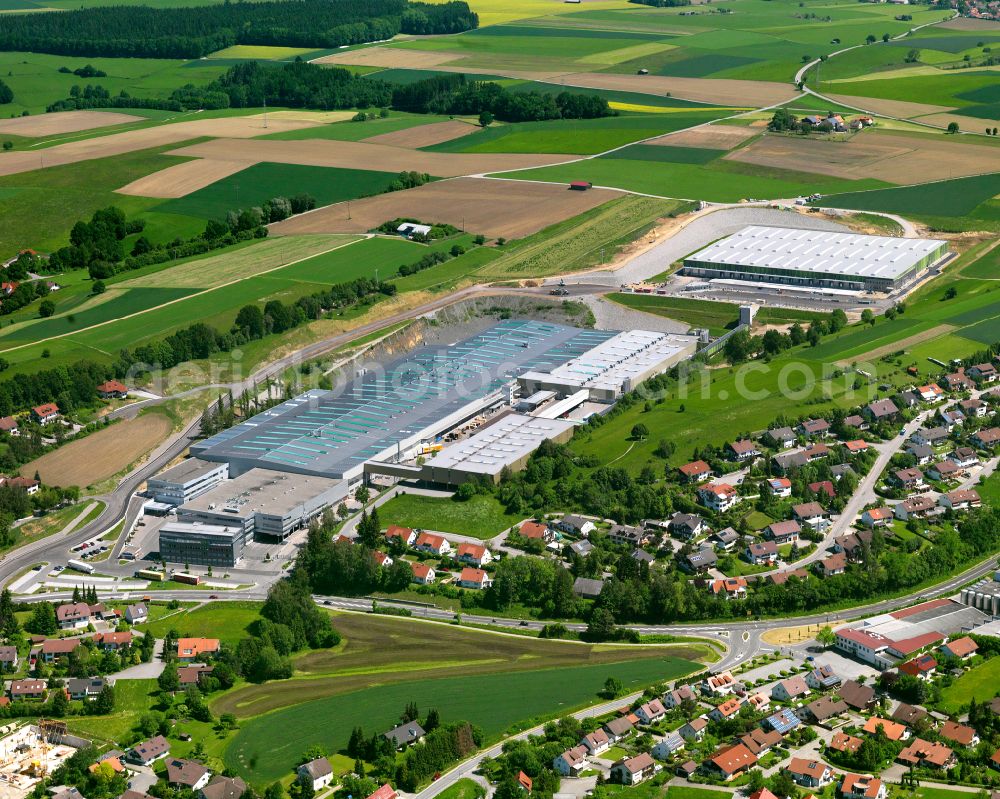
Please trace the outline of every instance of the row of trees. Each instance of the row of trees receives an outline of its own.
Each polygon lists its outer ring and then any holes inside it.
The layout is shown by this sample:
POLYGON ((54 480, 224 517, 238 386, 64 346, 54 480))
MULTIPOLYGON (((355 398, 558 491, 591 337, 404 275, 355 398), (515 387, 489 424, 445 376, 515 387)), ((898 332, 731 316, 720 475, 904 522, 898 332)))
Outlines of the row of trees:
POLYGON ((125 7, 98 7, 75 10, 56 19, 42 13, 0 20, 0 48, 78 56, 169 58, 194 59, 235 44, 325 48, 389 39, 401 33, 422 34, 454 33, 478 27, 478 18, 462 0, 436 5, 404 0, 301 0, 297 2, 224 3, 216 6, 159 8, 143 6, 125 7))
POLYGON ((469 80, 463 73, 436 76, 412 83, 395 87, 392 93, 392 107, 413 113, 476 115, 487 113, 498 119, 509 122, 518 122, 553 119, 581 119, 611 116, 617 114, 604 99, 595 94, 586 94, 564 91, 554 95, 528 91, 512 91, 492 82, 469 80))

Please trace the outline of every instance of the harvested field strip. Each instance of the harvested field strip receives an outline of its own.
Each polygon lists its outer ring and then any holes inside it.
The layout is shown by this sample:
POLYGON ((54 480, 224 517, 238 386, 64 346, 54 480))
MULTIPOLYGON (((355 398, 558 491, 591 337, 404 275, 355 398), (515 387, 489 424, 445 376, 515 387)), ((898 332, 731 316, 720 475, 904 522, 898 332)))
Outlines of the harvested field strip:
POLYGON ((113 476, 153 450, 170 433, 172 425, 164 414, 145 414, 134 419, 121 422, 60 447, 21 467, 21 473, 27 475, 38 473, 46 484, 63 487, 75 485, 82 487, 99 483, 113 476))
POLYGON ((862 354, 848 359, 844 359, 837 362, 838 366, 848 366, 851 362, 866 361, 871 362, 891 353, 911 348, 917 345, 945 335, 959 329, 954 325, 942 324, 929 329, 871 350, 862 354))
POLYGON ((267 130, 290 130, 309 126, 314 123, 291 120, 275 120, 266 130, 260 120, 237 117, 195 120, 125 131, 105 136, 69 142, 44 149, 44 153, 20 151, 6 153, 0 161, 0 175, 9 175, 39 169, 40 162, 46 168, 127 153, 181 142, 206 136, 220 136, 246 138, 260 135, 267 130))
POLYGON ((386 145, 414 149, 426 147, 465 136, 480 130, 478 126, 457 120, 434 123, 376 135, 362 140, 366 143, 386 145))
POLYGON ((675 147, 688 147, 730 150, 759 133, 748 127, 725 126, 715 124, 676 132, 645 142, 649 145, 663 145, 675 147))
POLYGON ((548 154, 447 154, 422 151, 410 151, 395 147, 360 142, 340 141, 316 141, 286 142, 278 140, 247 140, 217 139, 177 150, 171 154, 196 157, 281 163, 354 169, 358 164, 375 164, 387 171, 415 170, 443 177, 447 177, 529 167, 572 160, 572 156, 548 154))
POLYGON ((123 113, 92 111, 69 111, 65 112, 19 117, 11 119, 0 120, 0 133, 29 137, 41 137, 90 130, 114 125, 145 121, 143 117, 123 113))
POLYGON ((321 235, 288 237, 279 241, 267 239, 251 247, 202 259, 192 260, 153 274, 117 283, 114 288, 214 288, 270 271, 358 241, 356 237, 321 235))
POLYGON ((726 106, 747 107, 760 107, 791 100, 796 92, 788 86, 774 82, 673 77, 649 75, 641 76, 598 73, 573 73, 562 76, 566 86, 615 90, 644 93, 669 94, 675 97, 726 106))
POLYGON ((350 207, 350 218, 345 204, 332 205, 271 226, 271 234, 277 236, 306 233, 363 232, 393 218, 412 217, 447 223, 490 237, 520 238, 621 196, 619 192, 604 190, 570 191, 566 186, 473 178, 459 178, 427 184, 417 188, 354 201, 350 207))
MULTIPOLYGON (((156 206, 158 211, 199 217, 205 219, 222 219, 229 210, 255 205, 260 206, 273 197, 279 196, 290 197, 303 193, 311 194, 319 206, 351 199, 380 194, 388 190, 398 178, 397 172, 307 166, 287 163, 258 163, 250 165, 240 161, 228 161, 241 169, 185 196, 156 206)), ((209 163, 228 163, 210 159, 209 163)))
MULTIPOLYGON (((858 108, 881 115, 906 119, 950 111, 951 107, 889 99, 875 98, 864 96, 854 96, 842 94, 828 94, 824 92, 825 96, 836 102, 844 104, 849 107, 858 108)), ((842 88, 843 84, 838 84, 838 88, 842 88)))
POLYGON ((164 199, 183 197, 245 168, 252 164, 235 161, 216 161, 208 159, 198 159, 179 164, 136 180, 117 190, 121 194, 164 199))
POLYGON ((463 56, 459 53, 426 51, 376 46, 358 49, 317 58, 311 63, 324 64, 369 66, 393 68, 428 69, 452 62, 463 56))

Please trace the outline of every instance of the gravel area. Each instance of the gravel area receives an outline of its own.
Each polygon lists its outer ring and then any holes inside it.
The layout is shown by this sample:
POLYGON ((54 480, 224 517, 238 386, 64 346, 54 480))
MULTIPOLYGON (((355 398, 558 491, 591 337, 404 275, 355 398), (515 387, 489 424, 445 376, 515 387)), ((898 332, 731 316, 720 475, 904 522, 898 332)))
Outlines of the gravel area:
POLYGON ((667 333, 685 333, 690 329, 687 324, 657 315, 634 310, 598 296, 590 295, 581 298, 590 308, 595 315, 597 329, 606 330, 632 330, 639 329, 667 333))
POLYGON ((779 226, 838 232, 851 232, 847 226, 819 217, 767 208, 753 207, 724 208, 700 217, 658 245, 634 258, 623 268, 613 272, 596 272, 587 274, 587 282, 616 286, 646 280, 666 270, 670 264, 722 237, 728 236, 749 225, 779 226))

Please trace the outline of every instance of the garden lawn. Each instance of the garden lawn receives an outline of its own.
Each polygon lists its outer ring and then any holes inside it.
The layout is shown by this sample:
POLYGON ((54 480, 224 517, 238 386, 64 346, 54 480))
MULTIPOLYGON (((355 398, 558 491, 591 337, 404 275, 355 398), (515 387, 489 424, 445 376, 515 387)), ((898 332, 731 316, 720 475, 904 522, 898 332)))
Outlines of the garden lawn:
POLYGON ((473 780, 468 778, 464 778, 459 780, 454 784, 446 789, 438 795, 439 799, 480 799, 485 796, 486 791, 483 787, 473 780))
POLYGON ((1000 682, 1000 658, 994 657, 971 669, 941 691, 941 706, 944 711, 950 714, 959 713, 961 708, 968 705, 973 698, 979 701, 989 701, 996 695, 998 682, 1000 682))
POLYGON ((121 744, 127 739, 133 727, 137 724, 139 717, 150 710, 154 703, 153 695, 158 690, 156 680, 118 680, 115 684, 115 712, 106 716, 72 716, 67 719, 69 731, 86 737, 98 742, 108 742, 112 744, 121 744))
POLYGON ((170 200, 160 205, 157 210, 161 212, 211 219, 222 219, 229 210, 262 204, 273 197, 290 197, 300 194, 311 194, 320 206, 385 192, 398 177, 397 173, 355 169, 326 168, 294 164, 260 163, 249 167, 181 198, 170 200))
POLYGON ((464 502, 414 494, 400 494, 378 507, 379 520, 383 527, 392 524, 447 533, 461 534, 485 540, 492 538, 512 526, 523 520, 523 516, 507 514, 500 503, 493 496, 477 495, 464 502))
MULTIPOLYGON (((664 682, 691 672, 696 666, 690 662, 675 658, 649 658, 628 662, 493 674, 485 684, 481 675, 421 680, 390 684, 310 701, 260 716, 244 723, 224 755, 227 765, 260 785, 282 777, 308 747, 316 745, 331 753, 345 748, 352 729, 358 725, 368 732, 389 729, 397 723, 402 707, 414 701, 420 709, 436 707, 444 723, 464 720, 481 727, 487 741, 496 740, 513 728, 524 728, 532 721, 558 716, 597 702, 606 679, 611 676, 621 679, 627 691, 634 691, 654 682, 664 682), (500 701, 502 697, 516 697, 518 701, 500 701)), ((303 683, 301 698, 308 697, 308 683, 303 683)))

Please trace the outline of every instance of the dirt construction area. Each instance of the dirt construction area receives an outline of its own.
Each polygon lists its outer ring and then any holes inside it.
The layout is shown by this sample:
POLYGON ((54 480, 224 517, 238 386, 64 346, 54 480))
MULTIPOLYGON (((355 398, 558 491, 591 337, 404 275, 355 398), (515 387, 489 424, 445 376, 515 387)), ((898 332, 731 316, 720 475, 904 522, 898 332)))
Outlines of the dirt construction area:
POLYGON ((360 142, 317 140, 304 140, 298 141, 217 139, 171 151, 170 155, 248 162, 264 162, 298 164, 310 166, 361 169, 374 169, 387 172, 413 170, 439 177, 449 177, 527 168, 576 160, 578 156, 545 154, 506 154, 446 153, 424 152, 383 145, 360 142))
POLYGON ((327 206, 271 226, 272 236, 309 233, 346 232, 364 232, 394 218, 411 217, 429 221, 449 223, 491 237, 520 238, 621 196, 620 192, 602 189, 573 191, 561 185, 473 178, 460 178, 432 183, 413 189, 386 194, 351 202, 349 219, 346 203, 327 206))
POLYGON ((1000 149, 943 138, 939 139, 864 131, 845 141, 799 136, 765 135, 748 146, 726 156, 730 160, 777 168, 816 173, 851 179, 874 178, 897 184, 920 183, 1000 170, 1000 149))
POLYGON ((37 115, 0 120, 0 133, 31 137, 39 137, 83 131, 120 124, 145 121, 143 117, 120 113, 81 110, 37 115))
POLYGON ((95 484, 110 478, 150 452, 168 436, 173 426, 165 415, 154 413, 148 413, 135 419, 117 423, 77 441, 73 441, 21 467, 21 474, 32 476, 37 471, 44 483, 62 487, 75 485, 81 487, 95 484))
POLYGON ((742 127, 722 125, 708 125, 685 130, 655 138, 645 142, 645 144, 728 150, 759 134, 759 130, 748 127, 742 127))
POLYGON ((41 151, 6 153, 0 161, 0 175, 18 174, 36 169, 119 155, 125 153, 181 142, 202 137, 248 138, 282 131, 313 127, 316 123, 300 120, 268 120, 268 128, 264 127, 262 119, 242 117, 193 120, 129 131, 57 145, 41 151))
POLYGON ((117 190, 119 194, 155 198, 179 198, 196 191, 246 168, 254 162, 224 161, 208 159, 198 159, 179 164, 138 179, 117 190))
POLYGON ((449 120, 405 129, 377 135, 362 140, 366 143, 401 147, 414 149, 431 146, 465 136, 481 129, 477 125, 457 120, 449 120))

